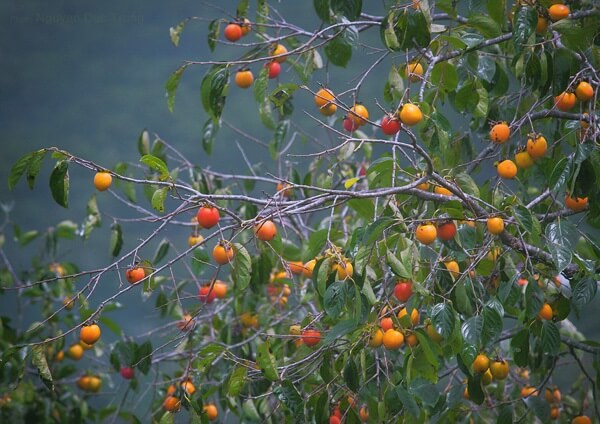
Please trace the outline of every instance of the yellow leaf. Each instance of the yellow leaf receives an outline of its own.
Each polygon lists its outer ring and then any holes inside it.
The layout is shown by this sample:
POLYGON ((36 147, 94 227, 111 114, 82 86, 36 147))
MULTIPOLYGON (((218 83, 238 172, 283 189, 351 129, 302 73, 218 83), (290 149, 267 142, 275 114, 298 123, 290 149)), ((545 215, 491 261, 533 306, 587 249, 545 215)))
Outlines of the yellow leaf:
POLYGON ((353 177, 355 178, 351 178, 345 181, 344 185, 346 189, 348 189, 352 187, 354 185, 359 181, 359 178, 357 177, 353 177))

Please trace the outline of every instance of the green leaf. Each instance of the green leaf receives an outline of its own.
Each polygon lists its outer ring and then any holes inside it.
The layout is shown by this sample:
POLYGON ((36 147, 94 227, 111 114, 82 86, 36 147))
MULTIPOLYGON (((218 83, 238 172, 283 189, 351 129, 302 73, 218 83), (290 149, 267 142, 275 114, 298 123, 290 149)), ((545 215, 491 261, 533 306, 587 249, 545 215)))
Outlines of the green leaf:
POLYGON ((560 346, 560 336, 559 331, 557 326, 554 322, 548 321, 544 321, 542 325, 542 329, 540 337, 542 349, 544 353, 554 356, 558 354, 560 346))
POLYGON ((151 169, 159 173, 159 180, 163 181, 167 180, 170 176, 169 171, 165 162, 161 159, 152 155, 148 154, 141 157, 139 161, 147 165, 151 169))
POLYGON ((530 396, 523 400, 528 408, 544 423, 550 422, 550 406, 543 396, 530 396))
POLYGON ((461 332, 465 342, 476 346, 480 344, 484 324, 484 320, 482 316, 474 316, 464 321, 461 327, 461 332))
POLYGON ((435 385, 430 382, 420 378, 418 378, 410 382, 408 389, 410 394, 414 396, 422 402, 422 403, 431 407, 435 406, 440 397, 440 393, 438 389, 435 385))
POLYGON ((182 75, 189 65, 190 64, 185 64, 180 67, 172 74, 167 81, 165 86, 166 90, 168 110, 172 113, 174 109, 175 95, 182 75))
POLYGON ((313 0, 313 6, 318 17, 323 21, 328 23, 331 22, 330 0, 313 0))
POLYGON ((431 80, 432 84, 438 87, 445 92, 449 92, 454 91, 457 87, 459 78, 455 66, 450 63, 446 61, 447 62, 440 62, 435 64, 431 73, 431 80))
POLYGON ((111 227, 110 251, 111 256, 115 257, 119 255, 120 252, 123 245, 123 241, 122 230, 120 224, 114 223, 111 227))
POLYGON ((8 184, 9 190, 13 190, 13 189, 20 179, 23 173, 27 172, 26 178, 30 190, 34 187, 35 180, 40 169, 44 158, 47 152, 43 149, 29 153, 21 157, 13 166, 10 171, 8 179, 8 184))
POLYGON ((577 281, 572 280, 572 301, 575 306, 579 309, 591 302, 595 296, 597 291, 597 283, 595 279, 591 277, 587 276, 577 281))
POLYGON ((226 386, 228 395, 232 397, 237 397, 240 393, 246 382, 247 372, 247 368, 243 366, 236 366, 232 371, 227 381, 226 386))
POLYGON ((355 363, 351 356, 350 356, 346 365, 343 370, 343 377, 346 384, 349 389, 354 392, 358 392, 360 385, 360 381, 358 368, 355 363))
POLYGON ((50 176, 50 187, 53 198, 57 203, 65 208, 68 208, 69 186, 68 161, 58 161, 50 176))
POLYGON ((407 50, 415 48, 424 48, 428 46, 431 40, 430 26, 422 12, 408 9, 402 10, 393 10, 387 14, 381 23, 380 32, 381 39, 384 45, 392 51, 407 50))
POLYGON ((516 12, 513 20, 514 24, 513 29, 513 41, 515 48, 515 59, 528 41, 530 37, 534 32, 537 24, 537 13, 535 9, 527 6, 519 8, 516 12))
POLYGON ((152 262, 156 264, 157 263, 161 261, 167 254, 169 250, 170 244, 169 240, 165 237, 159 244, 155 253, 154 258, 152 262))
POLYGON ((233 245, 235 252, 234 260, 232 264, 232 277, 235 284, 235 289, 236 293, 240 293, 245 290, 251 281, 252 267, 252 261, 248 252, 244 246, 235 242, 233 245))
POLYGON ((54 390, 53 378, 48 365, 45 354, 45 344, 35 345, 32 348, 32 360, 33 364, 38 370, 39 374, 42 379, 44 383, 49 389, 54 390))
POLYGON ((225 105, 225 94, 229 78, 229 69, 223 65, 214 65, 208 72, 203 79, 201 86, 201 98, 204 109, 215 122, 219 120, 225 105))
POLYGON ((166 199, 169 188, 167 187, 162 187, 155 190, 152 196, 151 203, 153 208, 159 212, 164 212, 164 203, 166 199))
POLYGON ((305 402, 298 390, 289 380, 284 380, 279 387, 274 388, 274 393, 281 402, 289 409, 292 414, 292 421, 298 423, 305 422, 304 406, 305 402))
POLYGON ((510 344, 513 357, 515 364, 521 367, 527 367, 529 362, 529 332, 527 329, 523 329, 514 336, 511 340, 510 344))
POLYGON ((333 39, 328 43, 325 46, 324 50, 327 57, 332 64, 338 66, 342 67, 346 67, 351 58, 352 54, 352 46, 346 41, 344 37, 340 35, 333 39))
POLYGON ((486 0, 486 7, 489 15, 499 26, 503 25, 505 18, 505 10, 506 4, 505 0, 486 0))
POLYGON ((324 296, 324 308, 326 312, 330 317, 334 318, 338 317, 341 313, 343 309, 346 302, 347 297, 347 293, 346 286, 349 285, 345 282, 339 282, 339 281, 331 284, 326 290, 324 296))
POLYGON ((172 44, 176 47, 178 46, 181 34, 184 30, 185 26, 189 20, 189 18, 187 18, 181 22, 175 27, 170 27, 169 32, 170 37, 172 44))
POLYGON ((136 345, 135 350, 135 361, 137 364, 137 368, 144 374, 148 373, 152 364, 152 344, 149 340, 140 345, 136 345))
POLYGON ((323 345, 328 345, 338 340, 344 336, 355 330, 359 327, 357 323, 354 319, 350 319, 339 322, 333 327, 328 332, 323 340, 323 345))
POLYGON ((406 411, 410 414, 417 420, 420 416, 420 410, 418 405, 415 400, 414 396, 407 391, 404 387, 399 385, 394 388, 399 399, 406 411))
POLYGON ((362 8, 362 0, 330 0, 331 9, 334 14, 339 16, 343 16, 352 21, 359 20, 362 8))
POLYGON ((308 242, 308 246, 307 250, 303 255, 304 260, 308 260, 312 259, 322 251, 325 245, 327 240, 328 231, 329 230, 325 229, 314 231, 309 237, 308 242))
POLYGON ((501 30, 499 24, 490 17, 486 15, 471 15, 468 20, 467 25, 478 30, 484 37, 488 38, 493 38, 497 37, 501 35, 501 30))
POLYGON ((202 145, 205 152, 210 155, 212 151, 215 139, 216 139, 216 135, 220 127, 219 123, 215 124, 214 122, 210 117, 205 123, 202 130, 202 145))
POLYGON ((552 256, 553 261, 556 267, 558 272, 560 272, 566 268, 572 261, 573 251, 575 249, 577 240, 577 231, 573 224, 566 220, 558 220, 549 224, 545 230, 545 235, 547 240, 546 244, 552 256))
POLYGON ((433 325, 436 332, 442 336, 446 340, 450 338, 454 330, 455 324, 455 313, 451 305, 446 303, 438 303, 432 307, 431 312, 431 320, 433 325))
POLYGON ((357 212, 361 217, 369 220, 373 218, 375 209, 374 204, 372 199, 352 199, 348 201, 348 206, 357 212))
POLYGON ((103 324, 103 328, 104 326, 109 329, 118 336, 122 336, 122 330, 120 326, 116 322, 105 316, 102 316, 99 320, 99 322, 103 324))
POLYGON ((399 277, 405 279, 412 279, 413 277, 408 271, 404 264, 397 258, 391 250, 387 250, 386 255, 387 263, 395 274, 399 277))
POLYGON ((480 197, 479 187, 472 177, 464 172, 460 172, 454 176, 454 179, 460 188, 465 192, 476 197, 480 197))
POLYGON ((481 382, 481 374, 476 374, 469 377, 468 380, 467 386, 470 400, 478 405, 482 404, 484 400, 484 394, 481 382))
POLYGON ((483 310, 482 317, 483 315, 483 325, 481 335, 482 344, 485 345, 493 344, 502 332, 503 325, 502 324, 502 317, 496 309, 486 306, 483 310))
POLYGON ((269 346, 269 342, 267 341, 258 346, 258 349, 256 355, 256 362, 262 371, 265 378, 271 381, 275 381, 279 380, 279 375, 277 372, 277 367, 275 362, 275 358, 271 352, 269 346))
POLYGON ((207 42, 212 53, 216 46, 216 42, 218 39, 220 31, 221 21, 220 19, 215 19, 209 23, 208 29, 207 42))
POLYGON ((159 423, 160 424, 174 424, 174 414, 168 411, 166 411, 161 417, 159 423))
POLYGON ((579 72, 580 63, 577 57, 571 50, 562 47, 554 50, 553 63, 553 94, 557 95, 567 89, 572 76, 579 72))

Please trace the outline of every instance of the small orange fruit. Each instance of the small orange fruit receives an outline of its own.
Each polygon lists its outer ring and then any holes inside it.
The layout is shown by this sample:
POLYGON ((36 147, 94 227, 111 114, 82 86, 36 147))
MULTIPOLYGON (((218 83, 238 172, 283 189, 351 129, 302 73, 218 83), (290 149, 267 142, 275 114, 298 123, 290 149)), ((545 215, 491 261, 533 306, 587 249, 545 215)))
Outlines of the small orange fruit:
POLYGON ((188 237, 188 246, 191 247, 192 247, 200 243, 204 240, 203 236, 199 235, 195 235, 193 234, 188 237))
POLYGON ((460 275, 460 269, 458 263, 453 260, 451 261, 444 262, 444 264, 446 268, 454 278, 458 278, 460 275))
POLYGON ((81 327, 80 334, 80 340, 88 344, 92 345, 99 339, 101 335, 101 331, 100 327, 96 324, 89 325, 85 325, 81 327))
POLYGON ((389 329, 384 333, 383 340, 383 344, 386 349, 391 350, 397 350, 402 346, 404 342, 404 338, 403 334, 399 331, 394 329, 389 329))
POLYGON ((368 118, 369 120, 369 115, 368 111, 366 107, 360 103, 357 103, 353 106, 352 106, 347 116, 356 126, 361 126, 367 123, 368 118))
POLYGON ((538 394, 538 392, 535 387, 531 386, 525 386, 521 389, 520 394, 521 392, 521 397, 525 398, 531 396, 537 396, 538 394))
POLYGON ((493 376, 497 380, 502 380, 506 379, 509 373, 509 365, 508 361, 504 360, 497 361, 493 361, 490 365, 490 370, 493 376))
POLYGON ((435 186, 434 189, 434 191, 436 194, 448 196, 452 196, 453 194, 451 191, 443 187, 439 186, 435 186))
POLYGON ((223 265, 229 263, 233 259, 234 253, 233 249, 229 243, 218 243, 214 248, 212 253, 214 261, 220 265, 223 265))
POLYGON ((337 273, 337 279, 340 280, 346 280, 347 278, 351 278, 353 274, 353 267, 352 263, 346 261, 343 263, 336 263, 333 268, 337 273))
POLYGON ((77 344, 73 344, 68 348, 66 353, 68 357, 74 360, 79 360, 83 357, 84 351, 83 347, 81 345, 77 344))
POLYGON ((376 348, 382 345, 383 343, 384 332, 380 329, 374 329, 371 334, 370 336, 368 345, 371 347, 376 348))
POLYGON ((572 198, 568 193, 565 198, 565 205, 567 208, 577 212, 584 210, 587 207, 588 203, 588 199, 587 197, 583 198, 574 197, 576 198, 572 198))
POLYGON ((583 415, 579 415, 581 416, 574 417, 572 421, 571 420, 571 424, 592 424, 592 423, 591 419, 587 416, 583 415))
POLYGON ((179 411, 181 406, 181 403, 179 399, 173 396, 167 396, 164 401, 163 404, 163 408, 169 412, 174 413, 179 411))
POLYGON ((385 317, 380 320, 380 326, 381 328, 384 332, 388 330, 393 328, 394 324, 392 318, 388 317, 385 317))
POLYGON ((207 417, 209 421, 213 421, 217 419, 218 415, 218 411, 217 407, 213 404, 212 403, 203 406, 203 410, 207 415, 207 417))
POLYGON ((224 34, 225 38, 229 41, 234 42, 238 40, 242 37, 243 33, 242 29, 240 25, 233 23, 231 23, 226 26, 224 30, 224 34))
POLYGON ((567 18, 570 12, 570 10, 568 6, 561 4, 554 4, 548 8, 548 12, 551 19, 554 22, 567 18))
POLYGON ((506 122, 502 122, 497 124, 496 124, 491 128, 490 133, 490 138, 494 143, 501 144, 507 141, 510 137, 510 128, 506 122))
MULTIPOLYGON (((417 308, 413 308, 411 312, 410 317, 410 321, 412 324, 414 326, 418 325, 420 320, 420 314, 417 308)), ((406 307, 403 307, 399 312, 397 316, 400 321, 403 321, 403 317, 408 316, 408 313, 406 307)))
POLYGON ((423 118, 423 114, 418 106, 411 103, 405 103, 401 108, 398 115, 403 124, 410 126, 413 126, 419 123, 423 118))
POLYGON ((536 33, 539 34, 543 34, 547 29, 548 25, 548 21, 545 17, 541 16, 538 16, 537 20, 536 29, 536 33))
POLYGON ((286 198, 288 198, 292 196, 293 192, 289 184, 280 182, 277 185, 277 192, 282 196, 286 198))
POLYGON ((457 232, 457 228, 453 221, 445 221, 437 225, 437 235, 441 240, 446 241, 450 240, 454 238, 457 232))
POLYGON ((305 267, 304 269, 304 264, 300 261, 291 261, 287 264, 292 274, 297 275, 303 274, 305 267))
POLYGON ((554 98, 554 103, 557 109, 565 112, 570 110, 574 107, 576 102, 576 97, 574 93, 568 92, 563 92, 554 98))
POLYGON ((507 159, 499 163, 497 167, 497 171, 500 177, 506 179, 513 179, 517 174, 518 169, 515 163, 511 160, 507 159))
POLYGON ((271 220, 267 220, 256 225, 254 229, 256 237, 260 240, 265 241, 270 241, 275 237, 277 233, 277 229, 275 224, 271 220))
POLYGON ((421 78, 424 72, 423 67, 420 63, 416 62, 412 62, 412 63, 407 64, 404 70, 404 76, 408 78, 411 82, 415 83, 419 81, 421 78))
POLYGON ((320 108, 330 105, 335 99, 335 95, 330 89, 322 88, 317 91, 317 92, 314 98, 315 104, 320 108))
POLYGON ((181 383, 181 386, 183 389, 187 394, 189 396, 193 395, 193 394, 196 390, 195 386, 194 385, 190 380, 186 380, 181 383))
POLYGON ((313 273, 314 268, 316 264, 316 259, 313 259, 308 261, 308 262, 304 264, 303 275, 306 278, 311 278, 313 273))
POLYGON ((367 409, 366 406, 362 406, 359 411, 359 417, 362 422, 368 422, 369 420, 369 414, 367 409))
POLYGON ((473 362, 472 366, 474 371, 481 374, 485 373, 489 368, 490 364, 490 361, 488 357, 484 354, 478 354, 473 362))
POLYGON ((553 312, 552 308, 548 303, 544 303, 541 308, 538 314, 538 318, 540 319, 547 320, 551 320, 553 317, 553 312))
POLYGON ((490 233, 494 235, 498 235, 502 233, 504 230, 504 222, 502 218, 498 217, 492 217, 487 219, 487 228, 490 233))
POLYGON ((252 72, 248 69, 244 69, 239 71, 238 71, 235 76, 235 82, 238 87, 245 89, 251 86, 254 80, 254 78, 252 72))
POLYGON ((419 342, 417 336, 416 337, 415 333, 409 333, 405 338, 406 344, 411 347, 413 347, 417 346, 419 342))
POLYGON ((427 334, 434 342, 438 343, 442 341, 443 337, 435 330, 434 326, 430 323, 428 323, 425 328, 425 330, 427 334))
POLYGON ((104 191, 108 189, 111 185, 112 181, 112 177, 111 174, 105 171, 100 171, 102 172, 97 172, 94 177, 93 182, 96 189, 100 191, 104 191))
POLYGON ((560 410, 559 408, 555 406, 550 409, 550 415, 551 419, 555 420, 559 418, 560 414, 560 410))
POLYGON ((190 330, 194 327, 195 323, 191 314, 184 314, 181 320, 176 322, 176 326, 179 330, 184 331, 190 330))
POLYGON ((581 81, 578 85, 575 91, 576 96, 579 101, 584 102, 591 100, 594 96, 594 90, 592 86, 587 82, 583 81, 581 81))
POLYGON ((436 227, 432 224, 422 224, 417 227, 415 235, 416 239, 423 244, 427 245, 432 244, 435 240, 437 236, 437 231, 436 227))
POLYGON ((515 155, 515 162, 518 168, 522 168, 525 169, 529 168, 534 165, 534 161, 530 153, 526 150, 522 150, 524 151, 517 152, 515 155))
POLYGON ((494 378, 490 370, 490 368, 483 373, 481 380, 483 385, 487 385, 491 384, 494 378))
MULTIPOLYGON (((272 56, 276 56, 285 54, 289 51, 281 44, 277 44, 271 53, 272 56)), ((283 57, 278 57, 273 59, 275 62, 282 63, 286 61, 287 57, 288 56, 281 56, 283 57)))
POLYGON ((537 135, 528 139, 527 144, 527 151, 531 157, 531 158, 535 160, 544 156, 547 150, 547 142, 545 138, 541 135, 537 135))
POLYGON ((134 284, 135 284, 142 280, 146 277, 144 268, 140 267, 135 267, 128 269, 126 272, 126 278, 129 283, 134 284))
POLYGON ((215 294, 216 298, 221 299, 225 298, 228 290, 228 288, 227 284, 220 280, 216 280, 213 286, 213 290, 215 294))

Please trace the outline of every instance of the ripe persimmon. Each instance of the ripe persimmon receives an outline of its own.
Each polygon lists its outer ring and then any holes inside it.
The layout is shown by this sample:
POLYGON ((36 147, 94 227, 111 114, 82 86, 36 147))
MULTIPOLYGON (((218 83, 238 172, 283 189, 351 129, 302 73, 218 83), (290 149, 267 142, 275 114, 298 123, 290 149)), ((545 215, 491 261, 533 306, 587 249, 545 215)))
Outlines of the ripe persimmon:
POLYGON ((404 71, 404 76, 414 83, 420 80, 424 72, 423 67, 420 63, 416 62, 411 62, 405 66, 404 71))
POLYGON ((203 406, 203 412, 206 413, 207 417, 209 421, 213 421, 217 419, 218 415, 218 410, 217 408, 214 404, 210 403, 208 404, 203 406))
POLYGON ((529 168, 534 165, 534 161, 530 154, 529 154, 527 150, 522 150, 524 151, 517 152, 515 155, 515 162, 518 168, 522 168, 525 169, 529 168))
POLYGON ((490 233, 494 235, 498 235, 502 233, 504 230, 504 221, 502 218, 498 217, 492 217, 487 219, 487 228, 490 233))
POLYGON ((353 106, 352 106, 347 116, 354 124, 357 128, 367 123, 367 121, 369 118, 369 113, 366 107, 360 103, 357 103, 353 106))
POLYGON ((369 346, 375 348, 376 348, 382 345, 383 343, 384 332, 380 329, 374 329, 371 333, 369 340, 369 346))
POLYGON ((474 371, 481 374, 485 373, 488 369, 490 365, 490 361, 488 357, 484 354, 478 354, 474 360, 472 364, 473 368, 474 371))
POLYGON ((224 31, 224 35, 227 40, 233 42, 237 41, 242 37, 243 33, 241 26, 235 23, 230 23, 225 27, 224 31))
POLYGON ((575 92, 576 97, 579 101, 584 102, 591 100, 594 96, 594 90, 592 86, 587 82, 585 81, 581 81, 577 86, 575 92))
POLYGON ((174 396, 167 396, 163 402, 163 408, 167 411, 173 413, 177 412, 180 410, 181 404, 180 400, 174 396))
POLYGON ((234 255, 234 250, 228 242, 219 242, 214 248, 212 254, 214 261, 220 265, 224 265, 228 263, 233 259, 234 255))
POLYGON ((544 156, 547 150, 547 142, 545 138, 541 135, 534 135, 528 139, 527 144, 527 151, 531 157, 531 158, 535 160, 540 158, 544 156))
POLYGON ((385 332, 383 338, 383 344, 386 349, 391 350, 397 350, 403 345, 404 341, 404 335, 399 331, 394 329, 390 329, 385 332))
MULTIPOLYGON (((272 56, 277 56, 282 55, 287 53, 288 51, 285 46, 281 44, 277 44, 274 48, 271 53, 272 56)), ((288 56, 280 56, 282 57, 277 57, 273 59, 275 62, 282 63, 286 61, 287 57, 288 56)))
POLYGON ((577 212, 584 210, 587 207, 588 203, 588 197, 583 198, 575 197, 571 197, 568 193, 565 198, 565 205, 567 208, 577 212))
POLYGON ((416 239, 423 244, 428 245, 434 242, 437 236, 437 231, 436 227, 432 224, 422 224, 417 227, 415 234, 416 239))
POLYGON ((506 179, 513 179, 517 174, 518 169, 515 163, 511 160, 508 159, 501 162, 497 166, 497 171, 500 177, 506 179))
POLYGON ((575 94, 570 92, 563 92, 554 98, 554 103, 557 109, 561 111, 568 111, 572 109, 575 105, 577 99, 575 94))
POLYGON ((563 4, 554 4, 548 8, 548 13, 552 21, 554 22, 567 18, 570 12, 570 11, 569 7, 563 4))
POLYGON ((506 379, 509 373, 509 365, 508 361, 504 360, 493 361, 490 365, 490 369, 491 373, 496 380, 502 380, 506 379))
POLYGON ((271 220, 267 220, 258 224, 254 227, 254 231, 256 236, 259 240, 266 241, 270 241, 275 237, 277 233, 277 229, 275 224, 271 220))
POLYGON ((112 181, 112 177, 111 174, 105 171, 100 171, 95 174, 93 181, 95 188, 100 191, 104 191, 108 189, 111 185, 112 181))
POLYGON ((321 338, 321 332, 316 329, 312 328, 308 328, 304 330, 303 329, 301 336, 303 343, 310 347, 312 347, 316 345, 320 342, 321 338))
POLYGON ((238 71, 235 75, 235 82, 238 87, 245 89, 251 86, 254 80, 254 77, 252 73, 249 69, 245 69, 238 71))
POLYGON ((419 123, 423 118, 423 113, 417 105, 410 103, 405 103, 401 108, 398 115, 402 123, 408 126, 413 126, 419 123))
POLYGON ((99 339, 101 335, 101 331, 100 327, 96 324, 92 324, 88 325, 81 326, 80 333, 80 340, 88 344, 92 345, 99 339))
POLYGON ((206 229, 209 229, 216 225, 219 222, 220 218, 219 212, 217 208, 210 206, 206 205, 200 207, 197 213, 197 221, 200 226, 206 229))
POLYGON ((441 240, 446 241, 450 240, 454 238, 457 232, 457 228, 453 221, 446 221, 444 222, 438 223, 437 228, 437 237, 441 240))
POLYGON ((401 302, 407 302, 413 293, 412 286, 412 282, 407 280, 399 280, 394 288, 394 296, 401 302))
POLYGON ((126 272, 126 278, 129 283, 134 284, 135 284, 144 279, 146 276, 144 268, 140 267, 135 267, 128 269, 126 272))
POLYGON ((507 141, 510 137, 510 132, 511 134, 510 128, 506 122, 496 123, 491 129, 490 132, 490 138, 494 143, 501 144, 507 141))

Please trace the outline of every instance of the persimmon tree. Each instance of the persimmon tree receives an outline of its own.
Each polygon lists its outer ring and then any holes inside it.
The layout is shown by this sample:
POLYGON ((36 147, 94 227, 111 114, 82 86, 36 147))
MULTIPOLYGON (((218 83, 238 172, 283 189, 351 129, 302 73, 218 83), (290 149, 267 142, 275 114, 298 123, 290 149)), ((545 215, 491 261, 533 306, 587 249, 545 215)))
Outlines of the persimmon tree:
MULTIPOLYGON (((199 167, 179 152, 176 145, 145 129, 138 140, 139 162, 97 163, 54 146, 24 155, 10 170, 10 189, 24 177, 32 189, 45 159, 56 163, 49 177, 52 196, 61 207, 80 200, 69 199, 69 169, 82 168, 91 177, 87 215, 76 221, 61 221, 44 234, 12 227, 11 211, 2 227, 2 299, 32 310, 36 321, 25 329, 2 315, 1 420, 158 422, 223 420, 229 422, 534 422, 588 422, 586 415, 598 418, 599 341, 587 340, 568 318, 593 315, 589 304, 596 295, 600 253, 595 229, 600 226, 600 163, 597 89, 600 82, 600 15, 595 2, 518 1, 388 1, 376 6, 360 0, 313 0, 314 27, 303 28, 278 10, 279 3, 240 1, 236 10, 208 22, 210 50, 220 49, 227 60, 188 60, 166 82, 167 106, 173 112, 180 78, 197 79, 206 120, 201 141, 207 154, 220 139, 225 112, 244 88, 253 90, 257 128, 230 127, 244 142, 238 153, 246 163, 245 149, 262 149, 273 161, 232 174, 199 167), (137 292, 166 323, 145 334, 125 334, 111 315, 128 292, 137 292), (84 270, 69 245, 77 238, 87 239, 94 230, 110 240, 111 259, 84 270), (23 246, 40 238, 42 251, 25 270, 15 267, 10 237, 23 246), (110 196, 132 214, 124 219, 102 211, 110 196), (172 236, 176 228, 188 230, 188 244, 172 236), (349 68, 357 77, 348 82, 335 75, 349 68), (312 107, 294 107, 308 98, 312 107), (367 83, 380 89, 366 92, 367 83)), ((205 18, 189 17, 169 31, 176 47, 187 25, 206 25, 205 18)))

